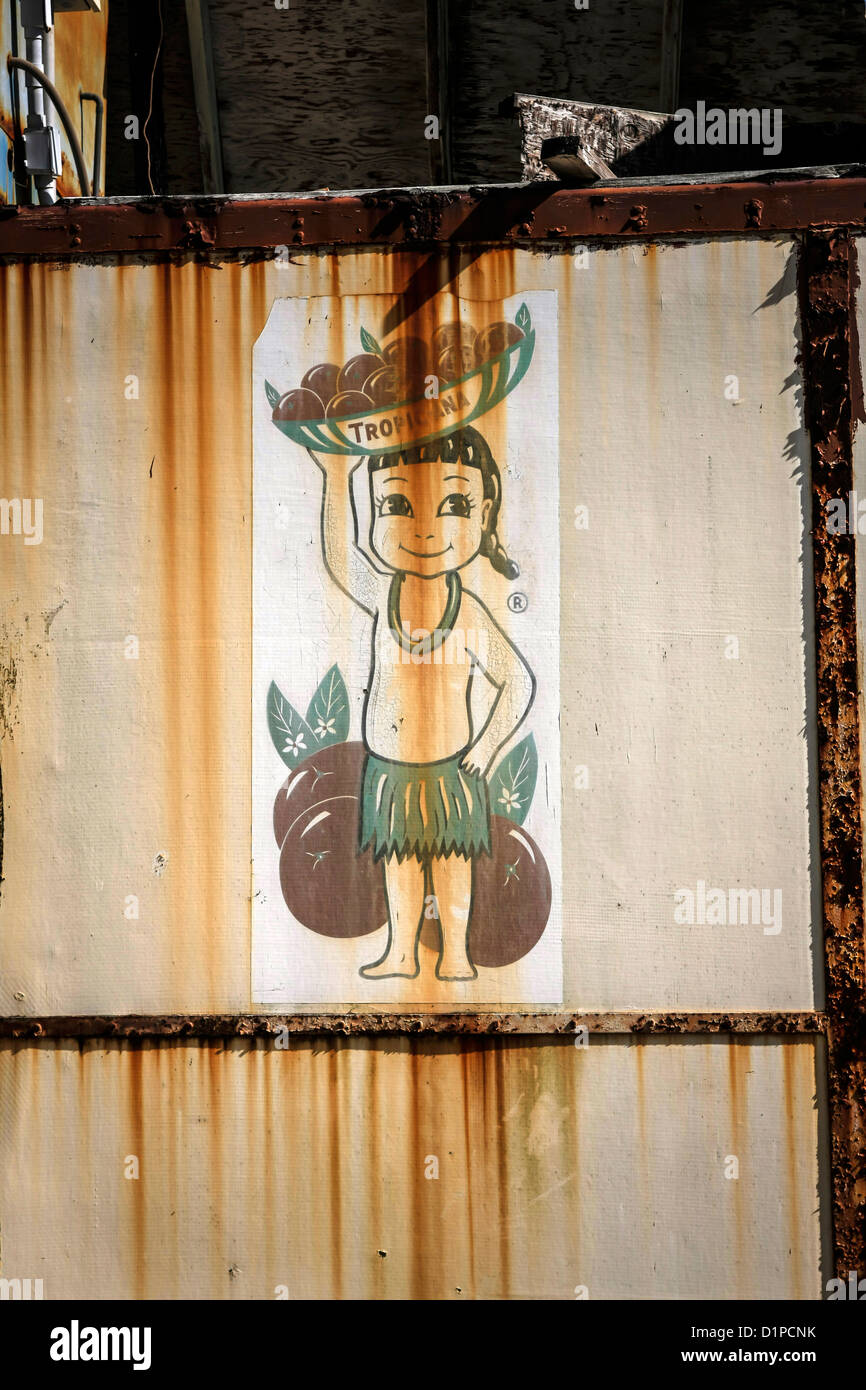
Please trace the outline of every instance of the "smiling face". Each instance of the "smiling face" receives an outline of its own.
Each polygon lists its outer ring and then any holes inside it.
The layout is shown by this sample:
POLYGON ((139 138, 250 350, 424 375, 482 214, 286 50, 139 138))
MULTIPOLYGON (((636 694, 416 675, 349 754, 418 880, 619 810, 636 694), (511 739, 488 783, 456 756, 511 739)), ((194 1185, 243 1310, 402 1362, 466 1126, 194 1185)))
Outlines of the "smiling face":
POLYGON ((392 467, 377 468, 371 475, 372 524, 371 529, 371 547, 376 556, 390 568, 429 578, 466 566, 478 553, 490 513, 491 501, 483 497, 483 476, 478 468, 440 460, 407 464, 397 460, 392 467))

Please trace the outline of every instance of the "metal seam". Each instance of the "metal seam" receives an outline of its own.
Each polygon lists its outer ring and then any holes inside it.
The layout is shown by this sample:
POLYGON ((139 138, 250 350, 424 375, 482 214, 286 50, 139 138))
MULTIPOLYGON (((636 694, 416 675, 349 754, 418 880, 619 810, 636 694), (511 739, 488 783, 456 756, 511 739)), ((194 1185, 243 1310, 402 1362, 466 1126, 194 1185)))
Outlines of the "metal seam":
POLYGON ((142 1038, 263 1036, 286 1032, 302 1035, 420 1034, 495 1035, 573 1035, 583 1028, 590 1034, 637 1035, 764 1034, 789 1035, 819 1035, 827 1031, 827 1016, 819 1012, 619 1013, 568 1012, 532 1013, 498 1011, 483 1013, 449 1013, 243 1014, 162 1015, 10 1017, 0 1019, 0 1038, 142 1038))

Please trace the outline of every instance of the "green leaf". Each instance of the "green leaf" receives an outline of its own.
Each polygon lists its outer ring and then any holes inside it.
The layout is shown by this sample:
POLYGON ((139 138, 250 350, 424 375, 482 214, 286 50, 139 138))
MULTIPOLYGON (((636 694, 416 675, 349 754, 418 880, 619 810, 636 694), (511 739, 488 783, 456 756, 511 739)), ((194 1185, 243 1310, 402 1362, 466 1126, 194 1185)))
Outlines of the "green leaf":
POLYGON ((266 379, 264 385, 267 398, 272 409, 275 408, 280 398, 280 394, 266 379))
POLYGON ((519 743, 501 762, 493 774, 490 785, 491 811, 522 825, 528 813, 536 786, 538 767, 537 750, 534 735, 530 734, 519 743))
POLYGON ((362 346, 366 352, 375 354, 381 356, 381 349, 375 338, 363 327, 360 332, 360 337, 362 346))
POLYGON ((305 719, 313 733, 316 747, 321 748, 348 739, 350 714, 348 692, 338 666, 334 665, 323 678, 310 703, 305 719))
POLYGON ((531 319, 529 311, 526 305, 522 303, 516 315, 515 321, 518 327, 526 334, 531 326, 531 319))
POLYGON ((293 769, 312 752, 317 744, 307 723, 281 693, 274 681, 269 688, 267 702, 267 714, 269 731, 275 747, 285 765, 293 769))

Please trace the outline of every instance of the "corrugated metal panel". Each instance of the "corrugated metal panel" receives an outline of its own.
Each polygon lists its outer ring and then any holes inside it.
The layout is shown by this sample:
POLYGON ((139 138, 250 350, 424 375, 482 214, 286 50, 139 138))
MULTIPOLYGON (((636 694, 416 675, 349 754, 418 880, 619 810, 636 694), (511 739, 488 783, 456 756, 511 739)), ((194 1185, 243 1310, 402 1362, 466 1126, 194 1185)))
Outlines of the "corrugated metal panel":
MULTIPOLYGON (((9 219, 0 229, 8 250, 97 251, 126 246, 193 250, 198 260, 5 264, 7 333, 0 386, 11 439, 8 492, 45 499, 46 531, 39 546, 4 536, 0 556, 11 600, 0 636, 6 841, 0 920, 0 1012, 15 1039, 0 1047, 2 1275, 46 1279, 48 1295, 143 1296, 381 1297, 600 1297, 819 1297, 831 1265, 819 1222, 832 1219, 838 1272, 861 1261, 863 945, 852 546, 813 529, 816 583, 802 535, 838 480, 851 485, 850 426, 861 398, 848 324, 856 271, 845 233, 808 233, 800 259, 799 319, 791 235, 594 248, 587 261, 561 249, 458 249, 483 232, 531 238, 590 230, 640 237, 682 215, 684 190, 551 196, 534 216, 525 193, 392 195, 208 207, 78 208, 9 219), (393 296, 394 312, 446 284, 468 302, 545 291, 557 294, 561 460, 563 775, 589 761, 593 795, 567 825, 566 1010, 609 999, 618 1011, 586 1018, 591 1030, 827 1032, 832 1152, 828 1162, 823 1039, 592 1039, 586 1052, 562 1038, 412 1038, 425 1027, 571 1030, 581 1014, 460 1013, 458 1001, 394 1019, 355 997, 312 1015, 291 996, 291 1047, 275 1047, 277 1017, 245 1018, 250 1009, 249 756, 257 694, 250 684, 250 417, 260 406, 251 353, 277 298, 323 296, 340 312, 350 296, 393 296), (776 936, 670 931, 655 878, 672 864, 691 883, 696 856, 785 876, 785 928, 776 936), (363 233, 386 241, 454 237, 451 252, 308 254, 301 246, 363 233), (207 248, 270 245, 284 236, 299 248, 280 264, 223 262, 207 248), (401 1029, 401 1037, 309 1040, 301 1029, 401 1029), (822 905, 827 946, 826 1014, 814 941, 822 905), (749 658, 725 665, 716 647, 733 630, 749 658), (572 506, 588 502, 597 530, 576 539, 572 506), (15 1018, 76 1012, 144 1018, 74 1018, 15 1023, 15 1018), (818 902, 817 802, 820 790, 823 903, 818 902), (655 834, 659 853, 647 864, 638 848, 655 834), (135 921, 122 914, 130 892, 143 907, 135 921), (141 644, 134 662, 123 651, 130 632, 141 644)), ((793 226, 862 217, 862 184, 689 189, 688 227, 793 226)), ((335 656, 344 633, 327 630, 322 654, 335 656)))
MULTIPOLYGON (((251 1009, 249 868, 251 711, 262 693, 250 689, 250 416, 263 405, 250 357, 275 299, 285 296, 416 295, 423 284, 455 283, 461 296, 499 302, 519 291, 554 290, 558 297, 564 631, 560 655, 566 860, 565 1007, 612 1009, 810 1009, 821 1002, 813 956, 815 808, 808 747, 811 625, 808 559, 802 556, 804 435, 797 396, 795 283, 791 239, 731 239, 682 246, 593 249, 589 268, 569 256, 497 249, 459 260, 404 253, 302 254, 285 263, 7 264, 1 388, 9 459, 3 486, 12 494, 45 499, 43 544, 4 543, 1 558, 11 599, 4 617, 4 788, 6 815, 0 999, 5 1013, 245 1011, 251 1009), (784 929, 680 927, 673 920, 674 891, 701 881, 739 884, 741 877, 784 890, 784 929), (572 793, 575 765, 590 766, 591 791, 572 793), (584 503, 594 519, 588 532, 575 531, 574 506, 584 503), (730 632, 741 636, 742 659, 724 659, 730 632), (740 380, 738 403, 724 395, 728 372, 740 380), (128 895, 139 898, 139 919, 123 917, 128 895), (141 643, 137 660, 124 658, 129 633, 141 643)), ((343 632, 324 633, 323 660, 340 652, 343 632)))
POLYGON ((0 1182, 4 1277, 43 1278, 45 1298, 273 1298, 281 1285, 291 1298, 575 1298, 682 1298, 815 1299, 823 1286, 819 1209, 826 1210, 826 1172, 818 1141, 819 1060, 812 1040, 593 1040, 585 1051, 563 1040, 364 1040, 293 1040, 288 1052, 238 1039, 226 1047, 194 1041, 130 1048, 114 1043, 5 1043, 0 1046, 0 1182))

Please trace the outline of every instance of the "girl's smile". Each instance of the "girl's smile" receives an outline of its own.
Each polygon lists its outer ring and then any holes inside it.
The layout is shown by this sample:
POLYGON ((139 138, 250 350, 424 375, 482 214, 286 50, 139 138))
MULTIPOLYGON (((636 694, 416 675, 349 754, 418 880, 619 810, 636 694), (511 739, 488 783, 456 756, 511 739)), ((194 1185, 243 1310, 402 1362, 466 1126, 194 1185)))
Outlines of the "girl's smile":
POLYGON ((413 551, 401 543, 399 547, 410 554, 420 558, 431 558, 445 554, 449 550, 453 548, 451 543, 443 550, 436 552, 425 552, 413 551))

